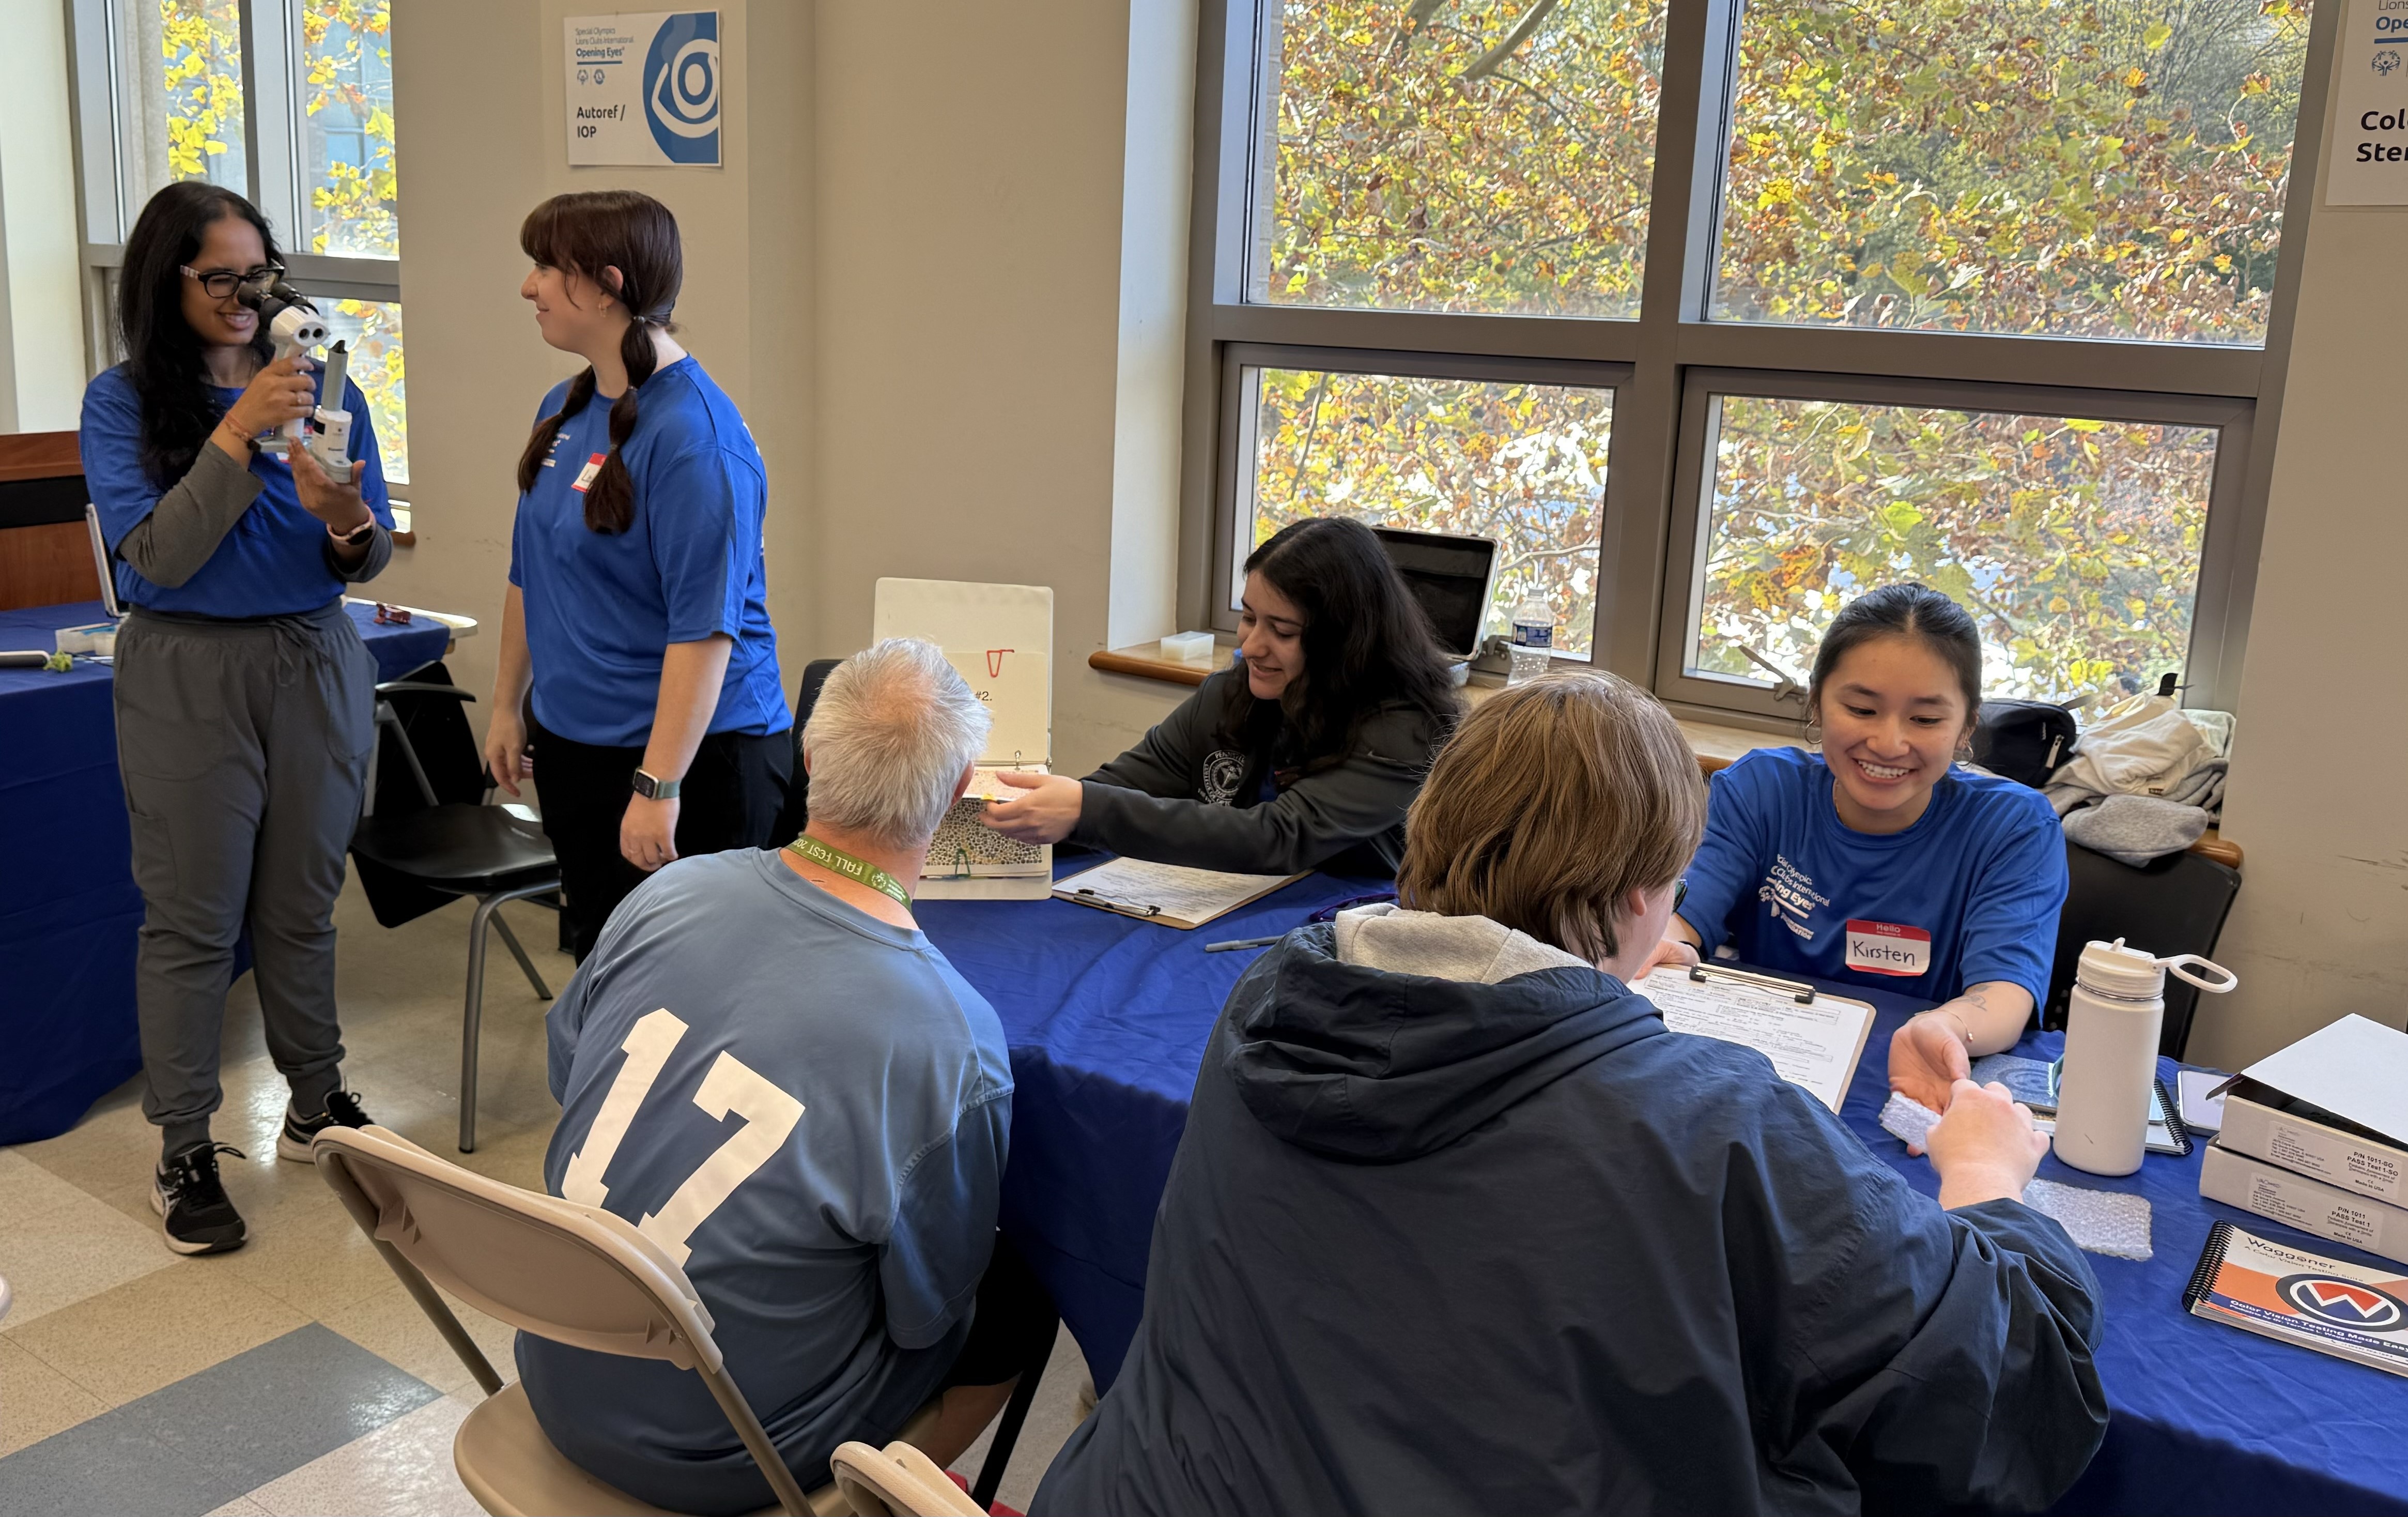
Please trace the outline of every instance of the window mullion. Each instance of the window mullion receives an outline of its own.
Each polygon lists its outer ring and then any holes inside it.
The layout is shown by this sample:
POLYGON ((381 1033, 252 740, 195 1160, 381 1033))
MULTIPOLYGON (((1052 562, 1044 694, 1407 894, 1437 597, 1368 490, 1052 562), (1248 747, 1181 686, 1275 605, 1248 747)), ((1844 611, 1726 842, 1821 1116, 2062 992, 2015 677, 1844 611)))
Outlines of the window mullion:
POLYGON ((1727 56, 1736 0, 1711 0, 1704 4, 1673 4, 1667 16, 1645 267, 1633 379, 1616 407, 1599 566, 1599 591, 1592 657, 1597 666, 1646 684, 1659 631, 1664 553, 1679 424, 1680 327, 1684 315, 1702 302, 1704 247, 1710 250, 1727 56))
POLYGON ((244 0, 247 115, 255 201, 271 222, 287 254, 308 253, 306 241, 308 224, 298 167, 296 94, 297 31, 289 0, 244 0))

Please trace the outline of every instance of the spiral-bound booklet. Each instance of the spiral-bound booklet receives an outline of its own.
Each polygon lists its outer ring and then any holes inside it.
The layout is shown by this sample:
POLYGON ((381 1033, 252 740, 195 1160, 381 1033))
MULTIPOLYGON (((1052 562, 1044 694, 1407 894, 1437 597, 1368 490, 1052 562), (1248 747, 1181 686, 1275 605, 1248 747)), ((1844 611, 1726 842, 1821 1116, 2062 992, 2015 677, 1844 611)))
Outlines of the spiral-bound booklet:
POLYGON ((2265 1239, 2225 1221, 2216 1222, 2183 1298, 2190 1314, 2408 1377, 2408 1281, 2395 1270, 2377 1270, 2327 1258, 2265 1239))

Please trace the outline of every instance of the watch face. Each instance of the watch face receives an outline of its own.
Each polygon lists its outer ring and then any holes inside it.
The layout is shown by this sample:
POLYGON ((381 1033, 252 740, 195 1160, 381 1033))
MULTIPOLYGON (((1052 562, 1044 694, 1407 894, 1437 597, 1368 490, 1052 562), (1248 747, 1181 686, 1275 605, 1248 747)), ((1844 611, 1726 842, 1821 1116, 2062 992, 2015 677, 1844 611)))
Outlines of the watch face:
POLYGON ((654 778, 645 772, 639 770, 635 773, 632 781, 632 787, 636 794, 647 799, 655 799, 656 784, 654 778))

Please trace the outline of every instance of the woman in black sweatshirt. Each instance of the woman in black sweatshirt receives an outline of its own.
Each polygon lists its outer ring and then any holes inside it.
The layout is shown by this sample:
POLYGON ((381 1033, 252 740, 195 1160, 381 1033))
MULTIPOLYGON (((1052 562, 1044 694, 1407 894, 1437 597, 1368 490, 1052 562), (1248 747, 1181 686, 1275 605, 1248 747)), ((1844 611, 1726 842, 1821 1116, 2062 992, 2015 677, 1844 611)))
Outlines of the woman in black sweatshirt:
POLYGON ((1026 794, 985 808, 986 825, 1029 844, 1067 842, 1149 860, 1230 872, 1289 873, 1326 866, 1341 873, 1392 874, 1402 855, 1404 815, 1458 715, 1459 705, 1426 616, 1370 529, 1348 518, 1293 523, 1258 547, 1246 561, 1239 660, 1212 676, 1138 744, 1083 779, 1001 774, 1026 794))

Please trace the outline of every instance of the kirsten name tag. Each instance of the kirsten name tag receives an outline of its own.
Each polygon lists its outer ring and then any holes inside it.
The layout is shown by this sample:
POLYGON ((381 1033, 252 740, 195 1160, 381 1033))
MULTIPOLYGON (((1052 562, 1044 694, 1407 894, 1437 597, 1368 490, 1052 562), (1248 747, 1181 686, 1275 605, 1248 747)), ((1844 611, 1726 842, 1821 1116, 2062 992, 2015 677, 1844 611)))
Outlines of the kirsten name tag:
POLYGON ((1856 919, 1846 922, 1846 967, 1856 971, 1906 977, 1919 976, 1928 972, 1931 962, 1931 937, 1928 931, 1899 924, 1856 919))
POLYGON ((591 455, 569 488, 576 492, 586 493, 606 461, 607 454, 597 453, 591 455))

